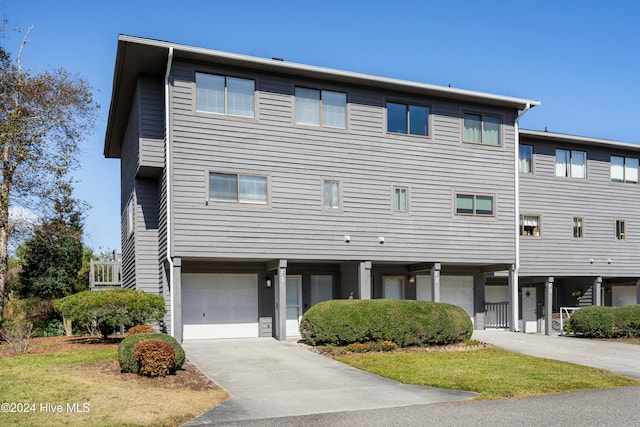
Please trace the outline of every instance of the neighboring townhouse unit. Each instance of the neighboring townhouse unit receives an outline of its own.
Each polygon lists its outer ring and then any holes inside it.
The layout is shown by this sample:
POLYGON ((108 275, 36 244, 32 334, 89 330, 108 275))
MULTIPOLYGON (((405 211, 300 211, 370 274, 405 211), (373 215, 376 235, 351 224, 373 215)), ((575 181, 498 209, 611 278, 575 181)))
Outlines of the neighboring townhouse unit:
POLYGON ((119 37, 104 156, 121 160, 121 181, 123 285, 165 295, 168 311, 164 325, 176 339, 297 335, 301 313, 321 300, 345 298, 402 298, 450 302, 464 307, 478 329, 496 326, 520 330, 520 309, 529 309, 522 297, 546 282, 555 306, 565 304, 563 293, 578 275, 585 290, 599 278, 600 289, 617 288, 612 277, 633 283, 632 255, 634 218, 614 196, 634 186, 603 180, 596 199, 587 190, 612 160, 632 158, 633 146, 619 146, 611 159, 603 159, 613 143, 527 131, 519 132, 517 122, 537 101, 501 96, 252 57, 127 36, 119 37), (565 257, 574 240, 553 237, 562 221, 553 200, 576 209, 567 215, 582 219, 583 252, 593 267, 588 271, 580 254, 569 263, 559 262, 553 251, 557 240, 565 257), (587 180, 561 179, 553 175, 555 150, 570 149, 587 146, 587 180), (604 234, 605 211, 619 205, 614 220, 624 221, 625 242, 613 241, 596 251, 596 231, 604 234), (533 175, 519 174, 522 164, 519 134, 532 149, 533 175), (521 273, 528 289, 519 295, 517 253, 522 253, 521 273), (577 185, 584 191, 571 197, 561 195, 565 185, 574 192, 577 185), (595 212, 587 209, 589 201, 607 203, 595 212), (518 177, 520 185, 522 207, 518 206, 518 177))
POLYGON ((639 172, 640 145, 540 131, 520 130, 520 179, 520 280, 522 300, 522 315, 525 320, 534 320, 544 313, 548 319, 551 312, 558 313, 561 306, 610 305, 616 306, 635 304, 640 300, 640 199, 639 172))

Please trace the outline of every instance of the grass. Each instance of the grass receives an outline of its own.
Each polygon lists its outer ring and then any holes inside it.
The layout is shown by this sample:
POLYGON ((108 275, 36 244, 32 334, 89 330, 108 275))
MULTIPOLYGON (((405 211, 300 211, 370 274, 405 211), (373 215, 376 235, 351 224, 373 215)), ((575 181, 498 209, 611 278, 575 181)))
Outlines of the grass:
POLYGON ((117 344, 108 347, 85 345, 86 348, 0 358, 0 402, 27 404, 28 413, 8 413, 4 410, 0 415, 0 424, 18 426, 42 426, 67 425, 104 426, 108 425, 169 426, 181 424, 219 403, 227 397, 225 392, 213 386, 191 390, 188 384, 179 385, 176 381, 163 383, 157 379, 144 378, 131 374, 120 374, 117 362, 117 344), (61 404, 61 413, 54 413, 49 409, 61 404))
POLYGON ((482 400, 523 397, 547 394, 640 385, 640 381, 606 371, 563 362, 523 355, 495 348, 463 351, 369 353, 336 355, 335 359, 357 368, 404 383, 479 392, 477 399, 482 400))

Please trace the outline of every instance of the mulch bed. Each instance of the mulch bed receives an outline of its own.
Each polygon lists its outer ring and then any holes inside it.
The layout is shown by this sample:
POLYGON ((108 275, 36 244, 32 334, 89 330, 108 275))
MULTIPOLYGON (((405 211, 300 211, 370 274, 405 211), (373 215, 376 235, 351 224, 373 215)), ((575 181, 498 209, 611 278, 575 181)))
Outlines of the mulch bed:
MULTIPOLYGON (((187 360, 181 369, 172 375, 160 378, 149 378, 130 373, 121 373, 117 359, 103 361, 84 364, 82 368, 88 372, 97 371, 104 375, 113 377, 123 382, 133 381, 161 388, 186 388, 198 391, 219 389, 216 385, 187 360)), ((106 340, 92 336, 74 336, 72 337, 45 337, 31 338, 28 354, 39 354, 85 350, 89 348, 98 349, 112 349, 117 350, 119 344, 123 337, 110 337, 106 340)), ((0 342, 0 359, 16 356, 9 343, 0 342)))

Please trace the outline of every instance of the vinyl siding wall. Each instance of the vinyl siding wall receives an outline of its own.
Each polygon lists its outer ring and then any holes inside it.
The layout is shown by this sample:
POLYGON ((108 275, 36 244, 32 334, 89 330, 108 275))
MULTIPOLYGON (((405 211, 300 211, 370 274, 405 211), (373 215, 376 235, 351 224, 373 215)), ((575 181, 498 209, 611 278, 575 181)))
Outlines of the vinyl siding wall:
POLYGON ((601 276, 608 277, 623 276, 634 277, 639 275, 638 254, 640 250, 640 184, 614 183, 610 181, 610 155, 614 155, 638 158, 640 153, 628 153, 583 145, 558 144, 522 138, 521 144, 532 145, 534 153, 534 174, 520 174, 521 214, 539 214, 541 218, 541 237, 521 237, 521 261, 520 274, 524 276, 601 276), (587 179, 555 177, 555 148, 587 151, 587 179), (627 236, 625 241, 615 240, 615 219, 626 219, 627 236), (573 217, 584 217, 584 239, 573 239, 573 217))
POLYGON ((474 105, 462 106, 454 102, 331 84, 225 70, 176 62, 172 71, 173 223, 173 255, 187 258, 208 257, 214 259, 252 258, 257 259, 295 259, 421 261, 468 263, 512 263, 514 259, 513 215, 514 209, 513 169, 515 112, 474 105), (256 79, 256 119, 248 119, 194 112, 194 74, 195 70, 256 79), (347 130, 294 125, 294 89, 296 85, 347 92, 347 130), (256 174, 268 176, 269 204, 265 206, 207 203, 208 171, 256 174), (386 134, 385 101, 394 101, 424 103, 431 106, 431 138, 386 134), (496 114, 502 116, 502 147, 462 144, 462 111, 496 114), (495 194, 496 217, 454 216, 454 196, 456 192, 495 194), (341 180, 343 206, 340 212, 322 211, 322 182, 324 178, 341 180), (391 188, 395 185, 409 187, 410 210, 408 214, 392 214, 391 188), (351 244, 344 243, 344 235, 351 235, 351 244), (385 236, 385 245, 378 244, 378 236, 385 236))

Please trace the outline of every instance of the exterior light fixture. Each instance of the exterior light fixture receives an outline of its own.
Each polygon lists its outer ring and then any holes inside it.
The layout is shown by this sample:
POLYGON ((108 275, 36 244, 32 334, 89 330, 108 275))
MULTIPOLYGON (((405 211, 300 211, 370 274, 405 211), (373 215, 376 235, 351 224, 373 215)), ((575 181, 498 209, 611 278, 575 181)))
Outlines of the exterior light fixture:
POLYGON ((379 242, 380 244, 384 244, 384 238, 383 236, 379 236, 379 242))
POLYGON ((271 277, 267 276, 265 279, 265 284, 267 288, 271 288, 272 284, 272 280, 271 277))
POLYGON ((349 235, 344 235, 344 242, 346 243, 350 243, 350 239, 351 240, 349 235))
POLYGON ((408 279, 408 283, 412 285, 414 285, 416 282, 416 276, 412 275, 410 275, 408 279))

